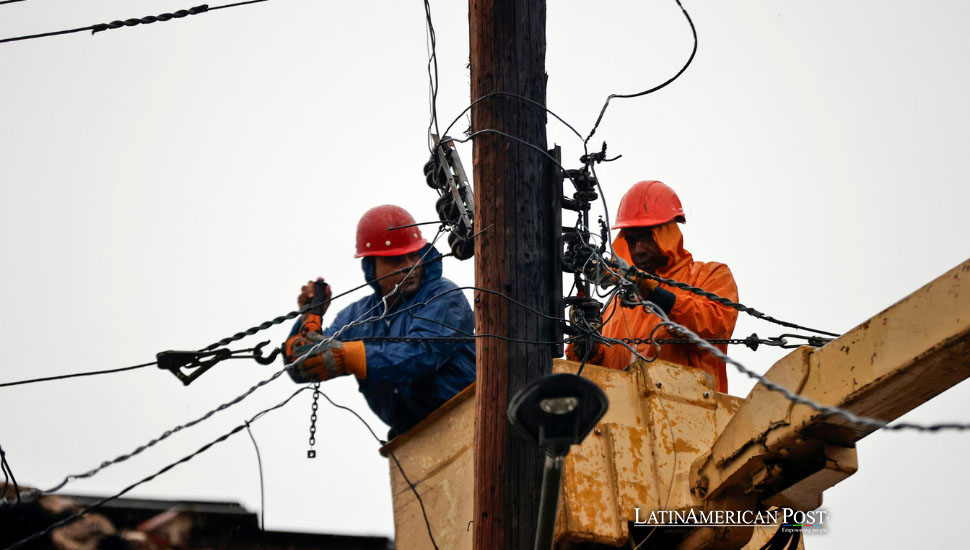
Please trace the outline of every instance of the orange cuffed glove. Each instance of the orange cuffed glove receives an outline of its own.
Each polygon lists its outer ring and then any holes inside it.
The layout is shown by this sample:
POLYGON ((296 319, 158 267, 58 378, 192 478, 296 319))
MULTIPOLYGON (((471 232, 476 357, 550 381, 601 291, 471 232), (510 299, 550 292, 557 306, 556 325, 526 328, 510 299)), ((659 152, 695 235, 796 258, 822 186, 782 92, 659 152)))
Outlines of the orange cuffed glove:
POLYGON ((643 278, 638 281, 638 288, 642 297, 646 299, 650 298, 652 293, 659 285, 659 283, 651 279, 643 278))
MULTIPOLYGON (((323 382, 331 379, 353 373, 358 379, 366 379, 366 350, 363 342, 354 341, 346 342, 332 340, 321 345, 304 361, 290 368, 290 375, 296 382, 323 382)), ((287 342, 287 347, 292 357, 296 358, 308 352, 320 343, 325 338, 321 335, 316 333, 310 333, 302 336, 297 334, 287 342)))
MULTIPOLYGON (((578 362, 582 362, 585 351, 582 344, 577 344, 578 341, 574 341, 567 346, 565 355, 568 360, 578 362)), ((594 342, 593 347, 586 360, 587 364, 592 364, 601 365, 603 361, 605 352, 604 350, 605 346, 598 342, 594 342)))

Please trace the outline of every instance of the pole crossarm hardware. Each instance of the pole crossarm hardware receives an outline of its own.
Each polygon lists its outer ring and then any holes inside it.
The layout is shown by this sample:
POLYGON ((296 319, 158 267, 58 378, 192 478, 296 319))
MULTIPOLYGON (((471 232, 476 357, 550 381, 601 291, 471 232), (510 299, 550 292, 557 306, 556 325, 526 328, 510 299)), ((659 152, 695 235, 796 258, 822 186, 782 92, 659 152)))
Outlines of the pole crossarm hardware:
MULTIPOLYGON (((820 349, 800 348, 777 363, 765 374, 769 380, 818 403, 838 407, 861 416, 878 418, 890 422, 970 376, 970 259, 820 349)), ((709 452, 695 460, 691 469, 690 491, 705 501, 743 486, 753 489, 766 504, 811 511, 821 503, 821 492, 853 473, 856 468, 854 444, 877 429, 871 425, 854 423, 840 416, 826 414, 806 406, 794 404, 784 396, 758 384, 718 437, 709 452)))

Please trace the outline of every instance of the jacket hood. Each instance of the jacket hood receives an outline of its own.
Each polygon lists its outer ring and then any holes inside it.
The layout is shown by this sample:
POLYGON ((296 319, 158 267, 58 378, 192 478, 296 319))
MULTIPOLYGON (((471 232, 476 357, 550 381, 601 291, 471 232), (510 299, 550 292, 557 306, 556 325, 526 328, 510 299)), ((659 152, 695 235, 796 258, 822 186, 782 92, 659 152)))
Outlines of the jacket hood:
MULTIPOLYGON (((439 252, 429 243, 419 250, 420 255, 424 264, 420 281, 420 286, 424 286, 429 282, 442 277, 443 270, 439 252)), ((375 281, 376 275, 375 258, 371 256, 362 258, 361 264, 365 279, 377 295, 380 296, 380 289, 379 284, 375 281)))
MULTIPOLYGON (((670 222, 665 224, 653 227, 653 237, 661 252, 668 260, 668 264, 657 271, 656 275, 669 278, 691 264, 693 262, 692 255, 683 247, 683 236, 676 222, 670 222)), ((632 265, 633 261, 625 237, 625 230, 621 230, 613 243, 613 249, 616 254, 632 265)))

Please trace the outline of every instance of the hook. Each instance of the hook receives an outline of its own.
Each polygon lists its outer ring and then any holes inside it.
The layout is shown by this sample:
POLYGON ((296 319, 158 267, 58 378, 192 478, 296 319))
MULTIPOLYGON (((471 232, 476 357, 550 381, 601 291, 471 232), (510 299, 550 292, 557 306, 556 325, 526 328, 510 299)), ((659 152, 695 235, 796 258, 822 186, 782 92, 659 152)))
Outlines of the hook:
POLYGON ((273 363, 281 351, 279 347, 275 348, 268 355, 264 356, 262 353, 262 348, 270 343, 270 341, 266 341, 261 343, 260 343, 253 348, 253 359, 258 363, 262 365, 268 365, 273 363))

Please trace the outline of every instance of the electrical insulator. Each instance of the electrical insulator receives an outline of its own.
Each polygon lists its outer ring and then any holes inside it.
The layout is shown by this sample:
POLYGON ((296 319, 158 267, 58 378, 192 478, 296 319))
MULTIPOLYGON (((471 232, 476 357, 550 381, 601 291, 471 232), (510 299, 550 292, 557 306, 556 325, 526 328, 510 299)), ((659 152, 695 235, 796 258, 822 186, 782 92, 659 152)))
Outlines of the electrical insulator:
POLYGON ((438 192, 439 196, 435 208, 440 220, 451 233, 448 240, 455 257, 464 260, 472 257, 474 253, 473 235, 474 199, 472 188, 467 178, 453 140, 447 137, 439 141, 437 136, 433 136, 435 143, 435 147, 430 160, 424 165, 423 170, 427 185, 438 192))

